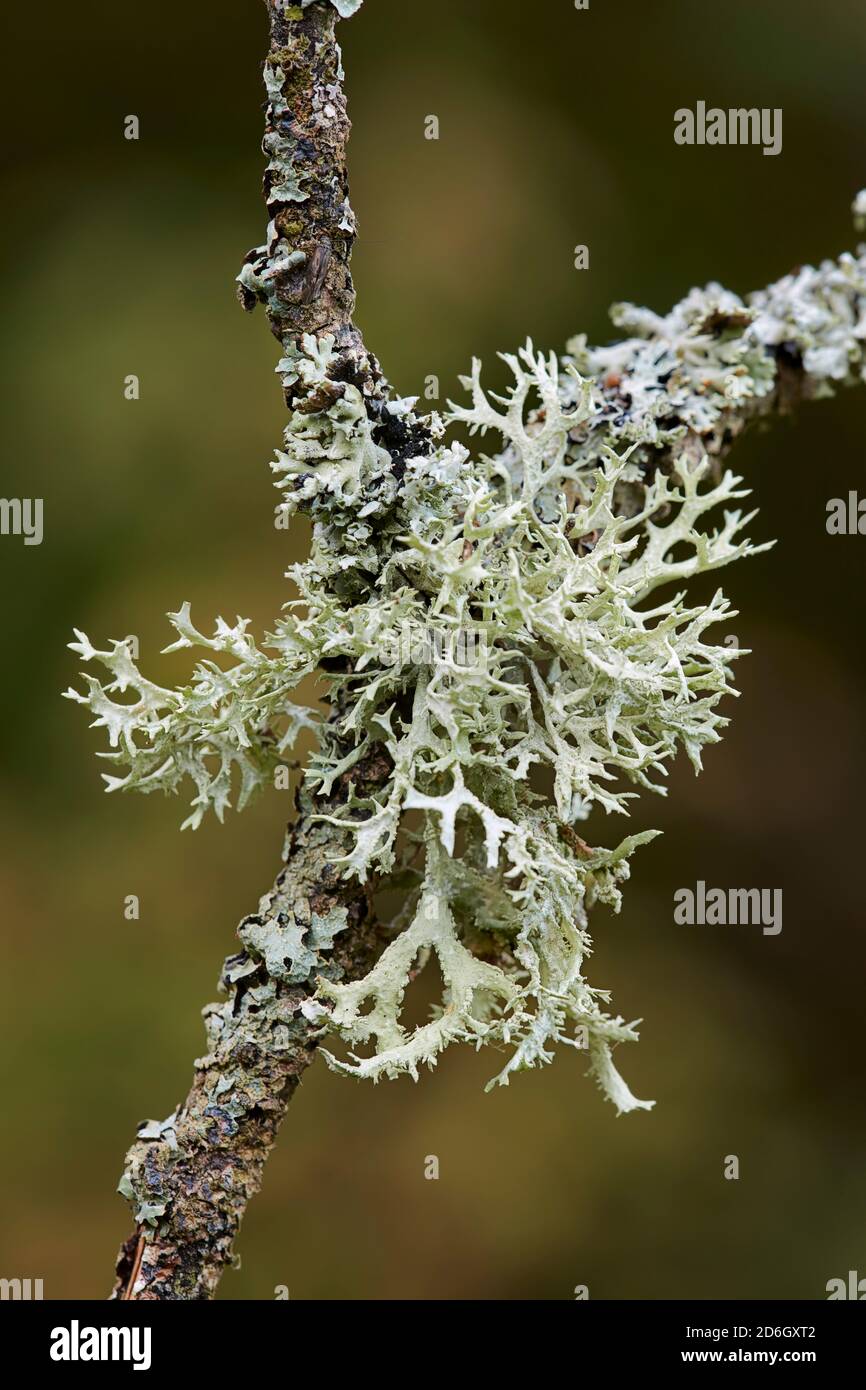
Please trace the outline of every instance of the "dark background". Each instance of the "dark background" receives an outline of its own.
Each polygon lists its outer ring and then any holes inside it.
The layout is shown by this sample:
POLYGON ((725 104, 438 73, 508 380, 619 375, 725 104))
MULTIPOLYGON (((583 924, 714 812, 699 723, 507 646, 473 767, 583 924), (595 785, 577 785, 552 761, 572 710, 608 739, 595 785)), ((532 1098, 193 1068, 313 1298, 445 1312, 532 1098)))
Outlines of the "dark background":
MULTIPOLYGON (((103 797, 84 712, 58 698, 77 670, 65 643, 78 625, 95 641, 137 633, 145 671, 169 683, 187 668, 156 653, 171 638, 163 614, 189 598, 201 627, 242 612, 262 631, 285 598, 282 569, 303 550, 304 522, 288 538, 273 530, 269 459, 283 423, 274 344, 262 316, 241 314, 232 283, 245 251, 263 239, 260 62, 266 47, 265 8, 253 1, 48 4, 8 7, 4 101, 3 495, 45 497, 44 544, 0 539, 2 610, 2 1111, 0 1277, 43 1277, 46 1297, 104 1297, 129 1215, 113 1189, 138 1120, 165 1116, 186 1092, 220 962, 277 866, 288 795, 271 791, 242 816, 180 836, 181 802, 103 797), (141 895, 141 921, 124 920, 123 898, 141 895), (140 142, 123 140, 125 114, 140 116, 140 142), (123 400, 126 374, 141 376, 141 400, 123 400)), ((643 1015, 642 1041, 618 1053, 626 1079, 657 1109, 618 1119, 586 1080, 573 1052, 485 1097, 495 1058, 455 1049, 424 1079, 364 1087, 314 1065, 296 1099, 239 1243, 243 1266, 223 1279, 221 1298, 269 1298, 284 1283, 294 1298, 569 1298, 580 1283, 595 1297, 823 1298, 827 1279, 866 1267, 863 1078, 863 557, 866 540, 825 535, 825 501, 866 485, 866 393, 852 392, 741 442, 734 456, 762 506, 752 534, 779 537, 778 548, 727 573, 744 658, 733 727, 698 781, 679 764, 668 801, 643 798, 632 823, 666 832, 637 858, 621 918, 598 912, 590 977, 628 1018, 643 1015), (674 925, 672 893, 701 877, 712 885, 784 889, 784 931, 674 925), (440 1181, 423 1180, 425 1155, 439 1155, 440 1181), (723 1180, 727 1154, 740 1156, 740 1181, 723 1180)), ((578 330, 605 341, 608 303, 627 298, 664 310, 693 284, 716 278, 741 293, 854 243, 848 206, 866 177, 866 16, 858 1, 593 2, 581 13, 567 0, 370 0, 342 32, 352 118, 351 185, 361 229, 355 264, 362 329, 400 391, 417 393, 430 372, 452 396, 470 358, 534 341, 555 348, 578 330), (784 149, 675 147, 673 111, 696 103, 784 108, 784 149), (574 244, 589 244, 590 272, 573 269, 574 244), (426 114, 441 118, 439 143, 422 138, 426 114)), ((622 825, 593 820, 592 840, 612 844, 622 825)))

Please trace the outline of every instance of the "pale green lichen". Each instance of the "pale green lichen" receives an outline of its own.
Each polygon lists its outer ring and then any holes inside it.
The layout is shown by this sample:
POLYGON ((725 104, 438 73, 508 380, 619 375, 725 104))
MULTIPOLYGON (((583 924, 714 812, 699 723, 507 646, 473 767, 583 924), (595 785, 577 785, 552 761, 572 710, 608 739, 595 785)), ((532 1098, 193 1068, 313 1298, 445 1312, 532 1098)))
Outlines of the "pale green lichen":
MULTIPOLYGON (((634 515, 617 514, 615 499, 620 484, 641 481, 628 456, 610 452, 595 472, 569 461, 570 434, 592 422, 591 390, 578 382, 578 405, 564 410, 559 365, 527 348, 508 360, 515 384, 499 405, 483 392, 475 364, 471 406, 453 408, 450 418, 477 431, 496 430, 509 449, 494 461, 443 441, 433 458, 409 460, 399 498, 394 483, 384 490, 392 509, 390 553, 376 551, 378 580, 363 603, 334 591, 334 565, 363 565, 365 553, 315 544, 312 558, 293 572, 303 598, 289 607, 262 653, 239 622, 207 640, 193 627, 186 606, 172 618, 181 646, 201 645, 235 658, 229 671, 204 662, 191 688, 170 692, 141 678, 124 643, 97 653, 82 634, 75 650, 108 666, 115 680, 105 687, 91 677, 86 700, 130 772, 108 786, 174 790, 184 775, 195 781, 194 825, 209 803, 222 815, 235 766, 244 801, 307 715, 286 700, 290 689, 319 662, 341 658, 348 672, 332 679, 342 718, 325 732, 307 776, 324 791, 375 743, 386 748, 394 769, 380 793, 369 800, 350 794, 340 825, 352 830, 353 844, 341 867, 359 878, 411 867, 418 847, 397 845, 407 811, 422 812, 429 829, 415 913, 364 982, 321 986, 335 1029, 354 1045, 376 1039, 373 1055, 333 1064, 373 1078, 430 1064, 453 1039, 511 1044, 515 1053, 499 1076, 548 1059, 555 1041, 587 1046, 595 1074, 621 1110, 636 1104, 612 1067, 610 1044, 635 1036, 633 1027, 603 1011, 600 995, 583 981, 587 903, 600 899, 617 907, 630 851, 648 835, 633 838, 613 853, 574 849, 568 830, 595 806, 624 813, 632 785, 660 790, 665 762, 683 745, 697 768, 702 747, 719 737, 718 700, 730 690, 731 650, 705 642, 705 631, 729 612, 720 594, 705 606, 688 606, 681 592, 658 602, 654 591, 750 553, 739 511, 728 511, 716 530, 700 529, 705 512, 744 496, 731 474, 712 484, 706 463, 655 476, 634 515), (439 1017, 407 1037, 399 1021, 403 995, 420 953, 439 956, 447 990, 439 1017), (481 635, 473 665, 458 666, 448 640, 469 627, 481 635), (553 791, 548 805, 530 784, 533 768, 549 768, 553 791), (133 705, 111 699, 131 687, 139 694, 133 705)), ((374 531, 362 535, 364 515, 380 510, 388 454, 374 443, 366 410, 349 389, 327 412, 294 418, 276 469, 289 478, 318 458, 301 491, 328 496, 333 526, 349 515, 348 535, 375 551, 374 531)), ((336 924, 300 924, 264 939, 253 921, 248 942, 276 977, 306 976, 315 950, 331 944, 336 924)), ((330 346, 311 343, 290 369, 312 390, 326 380, 330 346)))
MULTIPOLYGON (((632 852, 654 832, 630 836, 612 851, 589 847, 575 830, 595 808, 623 815, 639 788, 663 793, 667 764, 681 747, 699 771, 703 748, 719 739, 735 650, 708 640, 707 630, 733 614, 719 591, 705 604, 686 600, 687 581, 766 548, 744 540, 740 478, 714 470, 693 446, 773 392, 781 350, 808 374, 813 392, 863 374, 863 256, 803 270, 745 303, 715 286, 693 292, 666 318, 620 305, 616 321, 633 336, 615 347, 594 350, 575 339, 563 363, 527 348, 505 359, 514 381, 503 397, 485 392, 478 362, 465 382, 471 400, 423 423, 430 448, 398 459, 383 444, 383 423, 417 422, 410 400, 374 400, 335 373, 333 338, 286 341, 279 370, 295 404, 274 469, 286 512, 303 505, 315 523, 311 556, 290 572, 299 592, 260 649, 240 622, 205 638, 193 628, 186 605, 172 618, 181 646, 200 646, 233 659, 228 669, 204 661, 190 687, 170 692, 143 679, 123 642, 98 653, 81 633, 74 650, 110 669, 110 684, 91 679, 84 697, 128 774, 108 787, 174 790, 188 776, 196 787, 190 824, 228 805, 234 769, 242 805, 310 716, 287 699, 301 678, 324 662, 337 719, 320 727, 319 747, 306 772, 311 788, 326 795, 368 752, 386 751, 391 772, 373 795, 350 794, 332 820, 352 839, 339 863, 343 874, 402 886, 405 902, 387 949, 365 980, 343 984, 322 980, 315 1012, 355 1050, 333 1067, 374 1080, 431 1065, 453 1040, 513 1049, 496 1080, 549 1060, 557 1042, 586 1049, 595 1079, 621 1112, 640 1106, 613 1066, 612 1048, 637 1034, 584 979, 588 908, 600 901, 618 910, 632 852), (429 954, 437 955, 446 987, 435 1018, 410 1032, 400 1023, 405 990, 429 954), (471 451, 448 434, 455 426, 502 440, 493 457, 471 451), (471 661, 454 657, 458 638, 474 636, 471 661), (111 699, 129 688, 138 694, 133 705, 111 699)), ((246 941, 275 978, 301 979, 345 923, 301 919, 273 931, 251 918, 246 941)))
POLYGON ((245 919, 238 931, 240 939, 255 957, 264 961, 269 975, 274 979, 296 984, 303 983, 317 966, 322 950, 332 950, 336 935, 347 927, 346 908, 336 908, 324 916, 310 911, 307 901, 294 907, 290 921, 287 914, 263 914, 245 919))
POLYGON ((70 688, 66 697, 88 706, 95 717, 91 727, 106 727, 111 751, 99 756, 129 769, 124 777, 104 776, 108 789, 174 792, 188 778, 197 789, 185 827, 197 827, 209 807, 222 819, 232 794, 233 773, 238 775, 238 809, 270 778, 273 768, 283 760, 301 728, 317 728, 314 713, 285 699, 305 670, 315 669, 315 655, 305 663, 300 651, 293 672, 288 661, 281 666, 258 650, 241 619, 231 628, 220 618, 213 638, 208 638, 192 626, 188 603, 177 612, 168 616, 179 637, 165 652, 198 646, 229 657, 236 664, 224 670, 213 659, 198 663, 192 684, 173 690, 156 685, 139 673, 127 639, 113 642, 107 650, 95 650, 85 634, 76 630, 77 641, 68 645, 87 662, 96 661, 108 669, 113 679, 104 683, 85 673, 86 695, 70 688), (133 692, 137 698, 123 701, 111 698, 133 692))

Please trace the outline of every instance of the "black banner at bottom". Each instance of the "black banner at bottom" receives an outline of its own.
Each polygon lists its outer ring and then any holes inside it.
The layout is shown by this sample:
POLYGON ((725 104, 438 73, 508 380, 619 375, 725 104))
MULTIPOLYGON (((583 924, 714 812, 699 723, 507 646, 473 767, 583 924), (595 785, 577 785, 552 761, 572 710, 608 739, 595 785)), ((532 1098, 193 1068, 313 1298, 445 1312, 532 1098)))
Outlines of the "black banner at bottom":
POLYGON ((197 1303, 5 1301, 0 1304, 0 1320, 8 1362, 62 1379, 72 1376, 95 1377, 104 1369, 161 1377, 195 1372, 196 1376, 255 1376, 257 1366, 283 1365, 286 1372, 307 1361, 331 1372, 342 1360, 362 1371, 371 1351, 387 1352, 389 1364, 413 1372, 421 1345, 433 1334, 439 1344, 450 1317, 473 1319, 465 1327, 465 1372, 472 1365, 472 1344, 488 1375, 500 1363, 505 1371, 516 1370, 512 1359, 538 1328, 569 1339, 558 1344, 567 1362, 572 1357, 575 1372, 595 1362, 609 1370, 653 1370, 706 1365, 812 1366, 826 1372, 858 1361, 866 1323, 858 1308, 845 1301, 797 1302, 654 1302, 586 1300, 567 1303, 522 1302, 519 1323, 503 1323, 496 1310, 510 1305, 479 1303, 395 1303, 319 1304, 299 1301, 197 1303), (322 1340, 315 1335, 321 1317, 328 1336, 322 1340), (427 1306, 436 1322, 424 1327, 427 1306))

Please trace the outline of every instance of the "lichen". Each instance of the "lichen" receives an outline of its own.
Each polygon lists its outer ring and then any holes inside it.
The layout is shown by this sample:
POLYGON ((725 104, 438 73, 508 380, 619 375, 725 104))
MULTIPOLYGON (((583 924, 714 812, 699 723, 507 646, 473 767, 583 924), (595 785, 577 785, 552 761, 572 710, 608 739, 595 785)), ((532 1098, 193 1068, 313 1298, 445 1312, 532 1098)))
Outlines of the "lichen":
MULTIPOLYGON (((261 651, 240 622, 205 639, 192 625, 187 605, 172 617, 181 648, 195 643, 235 657, 228 672, 204 662, 192 687, 171 693, 144 680, 123 643, 98 653, 81 634, 75 650, 108 666, 115 680, 105 687, 91 677, 86 698, 129 771, 109 788, 172 789, 189 775, 197 789, 190 823, 197 824, 208 804, 223 814, 235 765, 244 801, 306 717, 286 696, 313 666, 339 667, 330 684, 341 718, 324 729, 306 776, 323 795, 373 744, 385 748, 393 770, 379 793, 348 798, 345 810, 329 818, 353 837, 340 868, 358 879, 397 872, 414 882, 415 912, 365 981, 321 986, 333 1027, 354 1045, 376 1040, 373 1055, 332 1065, 374 1078, 433 1064, 444 1046, 457 1039, 511 1045, 515 1051, 499 1076, 548 1060, 554 1042, 585 1046, 602 1089, 624 1110, 637 1104, 613 1069, 610 1045, 635 1036, 634 1027, 603 1011, 603 997, 583 979, 587 906, 598 899, 617 907, 631 851, 649 835, 633 836, 612 853, 586 848, 568 832, 595 807, 624 814, 634 786, 663 792, 664 764, 683 746, 696 767, 725 722, 715 706, 730 689, 731 650, 705 641, 706 630, 730 613, 720 593, 704 606, 689 606, 681 591, 661 600, 655 592, 753 551, 740 534, 747 519, 732 509, 712 531, 700 527, 705 513, 745 496, 731 473, 712 483, 706 461, 643 481, 629 454, 606 450, 603 465, 593 470, 569 458, 574 433, 591 428, 595 410, 589 384, 528 347, 506 358, 515 380, 506 398, 487 396, 474 363, 469 406, 453 406, 446 423, 501 435, 506 449, 492 460, 443 437, 432 456, 409 459, 399 489, 388 452, 376 444, 364 401, 351 386, 330 402, 323 397, 334 344, 307 341, 282 367, 320 404, 315 412, 296 411, 275 467, 291 506, 302 500, 329 518, 317 526, 311 558, 292 572, 302 597, 289 606, 261 651), (447 987, 438 1017, 408 1036, 399 1022, 403 995, 420 954, 438 954, 447 987), (415 869, 419 845, 398 843, 408 812, 421 812, 427 827, 423 872, 415 869), (473 665, 458 666, 448 641, 467 628, 481 635, 473 665), (617 492, 626 483, 643 487, 643 506, 631 515, 617 511, 617 492), (553 781, 547 801, 532 786, 531 772, 547 768, 553 781), (343 583, 349 570, 364 575, 364 600, 343 583), (131 686, 140 696, 132 706, 111 700, 131 686)), ((276 977, 305 976, 321 939, 302 922, 285 929, 250 922, 244 938, 276 977)))
MULTIPOLYGON (((219 618, 212 639, 197 631, 191 622, 188 603, 168 616, 179 637, 165 652, 198 646, 228 656, 236 664, 226 670, 210 659, 196 666, 192 683, 174 691, 154 684, 139 672, 128 639, 114 641, 105 651, 94 648, 85 633, 76 630, 76 642, 68 644, 86 662, 99 662, 113 677, 107 683, 85 673, 86 695, 70 688, 65 696, 88 707, 95 716, 91 727, 105 727, 111 750, 99 756, 129 769, 123 778, 105 774, 106 789, 174 792, 188 778, 197 789, 185 827, 198 827, 207 809, 213 809, 220 821, 231 801, 233 777, 237 786, 237 806, 241 810, 254 792, 270 779, 274 767, 283 760, 301 728, 317 728, 315 713, 286 699, 287 691, 304 673, 303 651, 296 652, 294 672, 288 657, 279 665, 258 649, 241 618, 232 628, 219 618), (114 700, 111 696, 137 694, 134 700, 114 700)), ((314 669, 315 659, 306 663, 306 670, 314 669)))
MULTIPOLYGON (((485 391, 478 361, 463 382, 470 400, 421 420, 412 400, 386 398, 350 372, 332 333, 285 335, 278 369, 292 411, 273 468, 285 516, 302 507, 314 521, 311 555, 289 572, 299 592, 259 646, 241 619, 206 638, 193 626, 187 604, 170 617, 179 637, 170 649, 201 647, 234 663, 201 662, 190 686, 168 691, 143 677, 123 641, 98 652, 80 632, 72 649, 109 669, 110 683, 87 677, 87 694, 70 691, 109 732, 110 758, 128 770, 107 788, 174 791, 188 778, 195 787, 190 826, 212 807, 221 818, 236 787, 239 808, 263 784, 301 727, 318 727, 319 741, 305 778, 346 850, 336 862, 344 878, 401 886, 404 904, 379 962, 359 981, 321 977, 317 1002, 306 1005, 353 1049, 334 1068, 373 1081, 433 1065, 452 1041, 512 1049, 493 1083, 506 1084, 515 1071, 550 1061, 556 1043, 585 1050, 594 1079, 620 1112, 642 1107, 613 1066, 613 1048, 638 1034, 584 978, 590 907, 603 902, 618 912, 632 854, 655 833, 630 834, 611 849, 592 847, 577 831, 594 811, 625 816, 641 789, 664 794, 667 764, 682 749, 699 772, 704 748, 719 741, 737 650, 707 637, 733 611, 719 590, 706 603, 688 600, 688 581, 768 548, 745 539, 741 480, 710 461, 729 422, 746 418, 777 391, 784 363, 804 372, 813 395, 863 375, 865 269, 863 253, 801 270, 745 301, 715 285, 693 291, 666 317, 623 304, 612 313, 626 341, 598 350, 575 338, 562 361, 526 347, 504 357, 513 381, 503 396, 485 391), (405 991, 431 952, 438 957, 445 988, 432 1020, 410 1031, 401 1022, 405 991), (334 717, 324 725, 288 698, 303 677, 318 667, 327 673, 334 717), (388 776, 359 790, 352 771, 373 752, 387 759, 388 776), (498 437, 493 455, 469 449, 459 437, 498 437), (473 636, 471 661, 456 657, 458 639, 473 636), (350 788, 341 804, 328 802, 337 781, 350 788), (132 689, 133 704, 112 699, 132 689)), ((246 921, 241 940, 270 978, 259 990, 308 979, 347 921, 288 911, 246 921)), ((270 270, 287 249, 275 232, 244 272, 243 288, 268 302, 270 270)), ((302 196, 285 151, 272 149, 271 196, 302 196)), ((271 63, 267 77, 271 109, 282 101, 284 74, 271 63)), ((341 15, 357 9, 357 0, 334 1, 341 15)))

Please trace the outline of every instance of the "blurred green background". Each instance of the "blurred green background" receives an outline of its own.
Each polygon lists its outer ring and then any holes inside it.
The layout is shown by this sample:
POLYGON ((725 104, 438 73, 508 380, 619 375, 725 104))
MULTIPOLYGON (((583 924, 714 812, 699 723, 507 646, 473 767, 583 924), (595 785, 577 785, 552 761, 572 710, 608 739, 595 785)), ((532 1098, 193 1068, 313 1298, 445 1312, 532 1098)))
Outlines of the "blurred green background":
MULTIPOLYGON (((103 796, 84 712, 58 698, 77 670, 66 644, 76 624, 95 640, 137 633, 146 671, 167 681, 186 668, 157 654, 170 637, 163 614, 189 598, 200 625, 241 612, 261 631, 284 600, 283 568, 303 550, 303 522, 289 539, 273 530, 269 458, 283 424, 274 345, 262 316, 241 314, 232 283, 245 251, 263 238, 260 62, 266 47, 266 12, 256 1, 47 4, 5 9, 4 495, 45 497, 45 543, 0 540, 5 678, 2 683, 2 1110, 0 1276, 43 1277, 46 1297, 105 1297, 129 1216, 113 1189, 138 1121, 166 1115, 186 1092, 221 960, 277 867, 288 795, 271 791, 242 816, 180 836, 181 802, 103 796), (123 919, 128 893, 141 896, 141 921, 123 919), (124 400, 126 374, 140 375, 141 400, 124 400), (128 113, 142 122, 137 144, 122 138, 128 113)), ((294 1298, 569 1298, 584 1283, 593 1297, 823 1297, 827 1279, 865 1266, 862 793, 865 766, 863 539, 826 536, 825 500, 866 484, 866 392, 853 392, 742 442, 734 456, 763 509, 752 533, 779 546, 726 575, 744 659, 733 727, 699 779, 678 765, 667 801, 641 800, 633 827, 660 826, 666 836, 638 856, 621 918, 598 912, 591 975, 627 1017, 644 1016, 641 1043, 617 1054, 630 1085, 658 1108, 617 1120, 585 1078, 573 1052, 485 1097, 494 1059, 453 1049, 433 1075, 367 1088, 315 1064, 297 1096, 240 1239, 241 1269, 225 1275, 221 1298, 268 1298, 283 1283, 294 1298), (784 888, 784 932, 674 925, 672 892, 700 878, 709 884, 784 888), (740 1181, 723 1180, 727 1154, 740 1156, 740 1181), (440 1181, 423 1179, 428 1154, 440 1157, 440 1181)), ((848 205, 866 178, 866 16, 857 0, 593 2, 581 13, 567 0, 371 0, 342 31, 350 103, 352 195, 362 229, 355 260, 361 326, 400 391, 417 393, 432 372, 452 396, 468 360, 523 341, 557 348, 576 330, 606 340, 608 303, 627 298, 664 310, 693 284, 715 278, 741 292, 854 243, 848 205), (674 146, 673 110, 696 103, 784 108, 784 152, 674 146), (590 246, 590 271, 573 269, 575 244, 590 246), (441 140, 423 139, 426 115, 439 115, 441 140)), ((608 844, 621 829, 600 819, 588 833, 608 844)))

